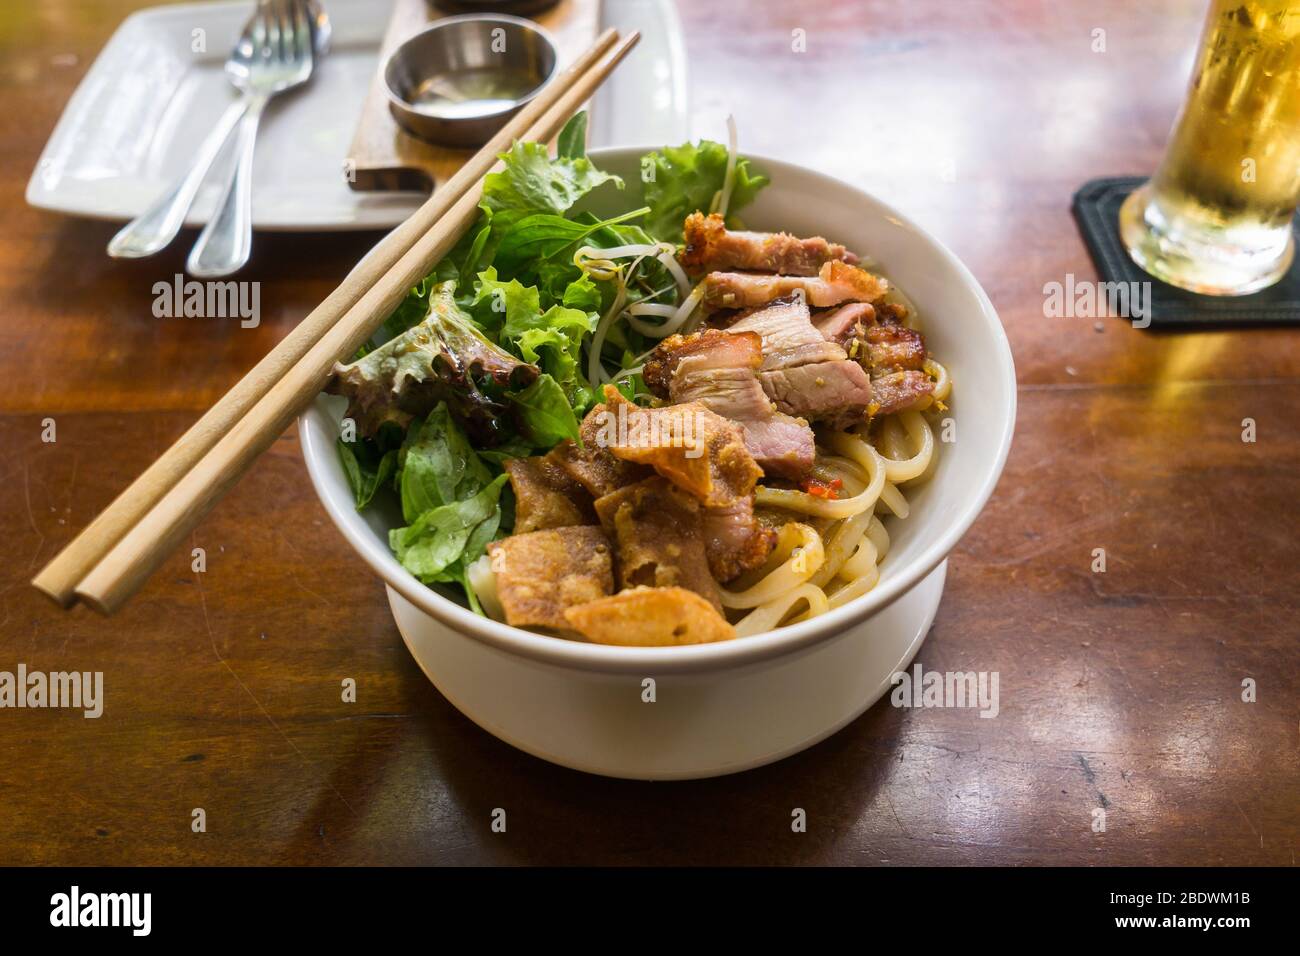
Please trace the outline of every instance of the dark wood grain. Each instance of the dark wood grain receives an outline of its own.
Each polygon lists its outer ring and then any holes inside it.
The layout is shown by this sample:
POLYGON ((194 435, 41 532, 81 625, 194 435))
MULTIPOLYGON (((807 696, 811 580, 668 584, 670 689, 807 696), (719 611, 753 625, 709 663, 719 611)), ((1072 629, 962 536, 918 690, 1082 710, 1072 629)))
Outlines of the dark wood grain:
POLYGON ((150 263, 111 263, 101 251, 113 227, 61 218, 23 205, 24 184, 63 105, 96 52, 136 2, 10 4, 0 16, 0 303, 0 548, 0 668, 103 670, 108 703, 99 721, 65 711, 0 711, 0 863, 480 863, 587 862, 1293 864, 1300 836, 1300 518, 1300 331, 1151 335, 1116 320, 1044 318, 1044 283, 1096 276, 1068 214, 1072 191, 1089 177, 1150 170, 1180 99, 1203 3, 841 2, 683 3, 697 133, 717 135, 725 112, 735 112, 746 147, 805 163, 868 188, 917 218, 969 264, 1001 311, 1022 382, 1016 442, 998 492, 952 558, 944 603, 919 659, 927 669, 1000 671, 1001 716, 981 721, 972 710, 899 710, 881 705, 823 744, 772 767, 709 782, 645 785, 581 776, 518 753, 473 726, 428 684, 402 646, 379 585, 330 525, 308 485, 294 434, 287 434, 193 535, 209 556, 201 576, 178 554, 117 619, 58 613, 25 585, 33 572, 343 276, 374 236, 259 236, 249 277, 263 282, 262 326, 152 317, 152 282, 180 270, 186 242, 150 263), (509 834, 490 833, 490 810, 509 806, 509 834), (808 809, 809 832, 790 833, 792 806, 808 809), (341 703, 340 680, 356 678, 359 702, 341 703), (56 418, 58 442, 40 442, 41 419, 56 418), (1095 547, 1109 553, 1107 574, 1089 571, 1095 547), (1244 677, 1258 681, 1258 703, 1240 701, 1244 677), (1096 806, 1108 808, 1107 833, 1089 829, 1096 806), (194 807, 206 809, 208 833, 190 832, 194 807), (1240 441, 1244 417, 1258 421, 1258 442, 1240 441), (807 30, 807 53, 790 52, 794 29, 807 30), (1107 53, 1091 52, 1093 29, 1107 30, 1107 53))

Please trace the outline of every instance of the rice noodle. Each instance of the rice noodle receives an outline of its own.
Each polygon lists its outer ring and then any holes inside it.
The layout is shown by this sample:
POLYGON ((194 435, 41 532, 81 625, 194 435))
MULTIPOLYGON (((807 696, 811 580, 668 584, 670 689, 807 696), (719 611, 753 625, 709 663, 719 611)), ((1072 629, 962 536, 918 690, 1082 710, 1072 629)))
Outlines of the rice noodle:
POLYGON ((790 590, 773 601, 756 608, 739 621, 735 627, 737 637, 751 636, 767 632, 779 626, 782 622, 799 603, 807 601, 808 609, 803 616, 815 616, 826 612, 829 608, 829 602, 825 593, 821 588, 805 583, 790 590))
POLYGON ((864 467, 869 477, 869 483, 859 494, 846 498, 826 498, 798 491, 770 488, 763 486, 756 488, 756 504, 770 505, 812 516, 827 518, 845 518, 873 509, 883 489, 885 481, 884 459, 859 435, 852 433, 833 433, 826 439, 832 448, 864 467))
POLYGON ((828 597, 829 608, 833 609, 842 606, 849 601, 866 594, 878 583, 879 577, 878 568, 873 567, 871 573, 848 583, 833 591, 828 597))
POLYGON ((877 551, 879 559, 883 560, 889 551, 891 540, 887 530, 879 518, 874 518, 867 528, 867 535, 871 540, 877 551))
POLYGON ((875 572, 878 559, 877 551, 865 534, 859 541, 857 547, 851 556, 842 566, 837 576, 849 581, 857 580, 875 572))
POLYGON ((781 529, 776 547, 763 566, 732 583, 744 590, 723 592, 723 606, 733 609, 754 608, 735 624, 738 637, 761 633, 788 623, 806 620, 843 605, 869 592, 880 580, 880 565, 890 551, 890 535, 876 513, 878 505, 902 518, 910 509, 903 492, 885 475, 892 466, 900 476, 926 469, 933 451, 933 436, 923 416, 913 412, 888 418, 880 424, 876 439, 889 454, 883 454, 859 432, 823 433, 812 473, 819 481, 839 480, 848 497, 829 499, 786 489, 757 488, 756 502, 816 518, 820 532, 792 520, 781 529), (794 574, 793 554, 806 552, 809 532, 825 543, 812 573, 794 574))
POLYGON ((935 380, 935 384, 932 396, 935 401, 946 401, 951 391, 951 380, 949 372, 944 365, 932 359, 927 358, 923 364, 924 371, 935 380))
MULTIPOLYGON (((892 484, 899 484, 913 479, 923 474, 928 467, 934 450, 934 437, 932 431, 918 411, 904 411, 898 416, 899 424, 917 451, 906 459, 883 458, 887 480, 892 484)), ((897 445, 889 450, 891 454, 897 450, 897 445)), ((892 419, 884 424, 895 425, 892 419)))
POLYGON ((910 508, 906 499, 896 486, 887 481, 881 491, 880 500, 894 515, 900 518, 906 518, 910 512, 910 508))
POLYGON ((824 560, 824 550, 821 537, 815 529, 803 524, 792 523, 786 527, 793 530, 793 534, 781 534, 777 548, 783 550, 786 559, 774 570, 770 572, 758 583, 740 592, 731 591, 725 588, 720 589, 723 607, 738 609, 752 608, 769 602, 806 581, 820 568, 824 560))

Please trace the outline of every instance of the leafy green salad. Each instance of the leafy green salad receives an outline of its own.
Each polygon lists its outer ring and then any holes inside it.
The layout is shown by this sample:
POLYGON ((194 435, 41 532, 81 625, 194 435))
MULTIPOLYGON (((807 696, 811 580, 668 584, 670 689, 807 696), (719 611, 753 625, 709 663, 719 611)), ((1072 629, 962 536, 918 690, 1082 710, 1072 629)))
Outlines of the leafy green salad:
POLYGON ((732 213, 752 200, 767 181, 730 147, 709 140, 656 150, 640 158, 639 175, 643 204, 603 220, 588 210, 593 192, 607 209, 611 199, 634 192, 621 178, 599 168, 585 153, 586 115, 580 112, 562 130, 554 157, 543 143, 517 142, 501 157, 505 168, 486 177, 477 222, 386 320, 380 333, 350 363, 338 365, 327 390, 350 399, 338 450, 359 510, 388 495, 399 503, 403 525, 390 530, 390 544, 401 564, 425 583, 462 585, 471 607, 482 614, 468 571, 492 541, 513 528, 513 503, 503 461, 545 452, 567 438, 579 441, 579 423, 608 383, 634 401, 646 393, 639 366, 661 338, 688 325, 699 298, 676 260, 684 219, 694 211, 732 213))

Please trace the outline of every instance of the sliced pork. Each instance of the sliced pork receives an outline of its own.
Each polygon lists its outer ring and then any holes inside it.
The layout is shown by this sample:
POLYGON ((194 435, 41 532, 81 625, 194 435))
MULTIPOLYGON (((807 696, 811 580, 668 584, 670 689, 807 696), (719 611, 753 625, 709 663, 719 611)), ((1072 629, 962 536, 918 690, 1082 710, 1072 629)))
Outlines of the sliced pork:
POLYGON ((767 475, 800 481, 810 472, 815 454, 815 439, 807 422, 775 410, 769 418, 760 421, 752 420, 743 423, 746 446, 767 475))
POLYGON ((776 411, 755 374, 763 361, 761 336, 755 331, 739 332, 708 329, 688 336, 675 335, 664 340, 647 361, 644 373, 646 384, 658 395, 675 403, 697 403, 742 425, 744 444, 765 473, 798 480, 808 473, 814 457, 814 437, 808 425, 776 411))
POLYGON ((777 300, 749 314, 733 324, 728 331, 735 333, 749 332, 759 334, 761 341, 761 369, 766 371, 811 363, 846 359, 846 352, 841 347, 829 341, 812 324, 807 303, 801 297, 795 296, 777 300))
POLYGON ((672 380, 680 364, 687 359, 695 360, 691 368, 696 371, 721 370, 741 368, 757 368, 761 362, 762 346, 761 336, 757 332, 745 333, 708 329, 689 335, 673 335, 665 338, 651 354, 644 367, 643 376, 646 385, 661 398, 670 398, 672 380))
POLYGON ((716 579, 722 582, 731 581, 743 572, 762 565, 777 542, 775 533, 759 524, 754 513, 754 500, 752 496, 738 499, 730 506, 702 509, 702 524, 706 555, 711 572, 716 579))
MULTIPOLYGON (((807 424, 775 410, 755 375, 762 360, 760 336, 754 332, 733 333, 719 330, 707 330, 687 336, 676 335, 664 340, 648 360, 644 373, 647 384, 661 397, 682 403, 696 403, 741 425, 746 448, 766 474, 799 480, 811 471, 815 450, 813 434, 807 424)), ((706 507, 703 512, 706 552, 714 577, 724 582, 763 562, 774 544, 774 536, 755 524, 752 496, 743 496, 728 504, 706 507)))
POLYGON ((761 372, 760 377, 764 391, 771 397, 780 411, 812 420, 825 422, 835 428, 844 429, 865 421, 873 396, 872 383, 862 366, 852 361, 839 360, 761 372))
POLYGON ((748 270, 796 276, 815 276, 825 263, 834 260, 856 263, 858 259, 842 245, 817 237, 802 239, 786 233, 767 233, 727 230, 722 216, 715 214, 706 216, 696 211, 686 219, 684 226, 685 248, 680 260, 683 267, 693 273, 717 271, 748 270))
POLYGON ((595 506, 603 527, 615 546, 618 589, 640 587, 681 587, 699 594, 721 614, 722 609, 717 585, 708 565, 699 503, 688 493, 665 478, 656 476, 618 490, 597 500, 595 506))
POLYGON ((862 347, 856 358, 867 368, 872 384, 872 414, 885 415, 916 408, 926 408, 930 403, 935 383, 923 369, 927 354, 923 336, 917 331, 900 324, 907 311, 901 306, 890 304, 880 310, 881 320, 866 327, 861 341, 862 347))
POLYGON ((872 379, 872 415, 886 415, 916 408, 925 408, 930 404, 935 382, 925 373, 920 371, 898 371, 884 374, 872 379))
POLYGON ((808 277, 720 271, 709 273, 704 282, 703 302, 710 309, 752 308, 801 291, 809 305, 820 308, 835 306, 848 301, 875 302, 884 296, 888 287, 884 280, 848 263, 836 260, 825 263, 815 277, 808 277))
POLYGON ((813 318, 813 324, 826 340, 836 343, 848 351, 853 340, 862 335, 865 328, 875 323, 876 309, 870 303, 851 303, 822 313, 813 318))
POLYGON ((613 593, 613 574, 610 543, 599 526, 576 526, 515 534, 488 545, 493 567, 497 569, 497 594, 509 625, 527 627, 567 628, 569 624, 564 614, 566 608, 587 603, 613 593))
POLYGON ((926 357, 926 350, 922 335, 917 331, 895 323, 882 323, 869 325, 864 332, 867 365, 878 372, 904 370, 922 370, 926 357))
MULTIPOLYGON (((809 421, 825 421, 840 429, 864 421, 871 401, 871 385, 862 365, 848 359, 845 350, 812 324, 808 305, 798 297, 777 301, 744 317, 730 327, 732 332, 758 332, 762 341, 762 363, 758 378, 763 391, 781 413, 809 421)), ((850 313, 852 328, 857 328, 860 313, 850 313)), ((851 305, 840 310, 857 308, 851 305)))
POLYGON ((597 523, 592 496, 586 489, 571 477, 559 463, 549 455, 507 460, 503 465, 509 475, 516 501, 516 516, 514 533, 521 534, 539 530, 581 525, 593 525, 597 523))

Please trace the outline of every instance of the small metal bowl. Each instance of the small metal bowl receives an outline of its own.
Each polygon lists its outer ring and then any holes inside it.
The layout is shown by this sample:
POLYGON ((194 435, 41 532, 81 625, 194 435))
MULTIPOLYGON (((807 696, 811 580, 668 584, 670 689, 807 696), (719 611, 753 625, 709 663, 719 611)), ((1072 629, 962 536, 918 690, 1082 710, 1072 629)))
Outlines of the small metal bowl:
POLYGON ((441 145, 468 147, 482 145, 534 96, 556 72, 558 61, 555 45, 545 31, 532 22, 512 16, 472 14, 442 18, 400 45, 391 55, 383 70, 391 114, 406 131, 421 139, 441 145))
POLYGON ((503 13, 522 16, 533 16, 557 5, 560 0, 427 0, 428 4, 436 10, 454 13, 503 13))

